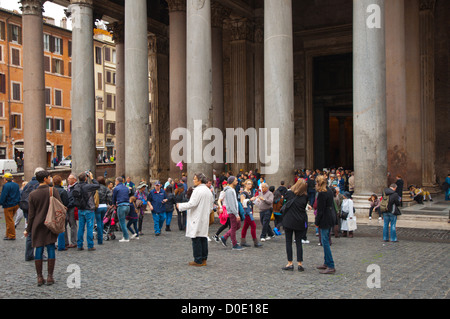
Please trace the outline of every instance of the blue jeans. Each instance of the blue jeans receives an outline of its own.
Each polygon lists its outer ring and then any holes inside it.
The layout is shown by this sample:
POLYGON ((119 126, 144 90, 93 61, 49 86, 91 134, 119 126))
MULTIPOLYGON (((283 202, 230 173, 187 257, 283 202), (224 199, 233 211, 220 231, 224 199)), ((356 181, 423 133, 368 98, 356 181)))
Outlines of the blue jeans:
POLYGON ((103 228, 104 230, 103 220, 108 208, 107 207, 103 207, 101 208, 97 208, 95 212, 95 216, 97 227, 97 235, 98 243, 99 245, 103 244, 103 228))
POLYGON ((155 234, 160 234, 161 232, 162 224, 163 226, 166 217, 166 213, 165 212, 161 213, 158 213, 152 212, 152 214, 154 222, 154 226, 155 234))
POLYGON ((94 246, 93 235, 94 221, 95 215, 94 211, 84 210, 79 210, 78 212, 79 222, 77 238, 77 244, 78 248, 82 248, 83 247, 84 239, 84 231, 86 225, 86 236, 87 240, 88 248, 93 248, 94 246))
POLYGON ((384 219, 383 236, 383 240, 385 241, 389 241, 389 227, 390 229, 390 237, 393 242, 397 241, 396 226, 397 216, 392 214, 388 212, 383 214, 384 219))
POLYGON ((310 205, 313 206, 314 204, 315 198, 315 194, 316 194, 315 190, 311 190, 313 191, 308 191, 308 200, 310 205))
POLYGON ((335 267, 331 251, 330 241, 329 243, 330 233, 331 229, 325 229, 321 228, 320 230, 321 234, 321 241, 324 252, 324 265, 328 267, 329 268, 334 269, 335 267))
POLYGON ((173 215, 173 211, 170 211, 166 212, 166 226, 170 226, 173 215))
POLYGON ((58 242, 57 240, 58 246, 58 251, 62 251, 65 250, 65 234, 64 232, 58 235, 58 242))
POLYGON ((117 209, 117 214, 119 221, 120 226, 123 234, 123 238, 127 240, 129 239, 129 235, 127 229, 125 219, 126 221, 126 217, 129 213, 130 207, 129 205, 124 205, 126 206, 118 206, 117 209))
MULTIPOLYGON (((56 248, 55 244, 50 244, 45 246, 47 249, 48 259, 55 259, 55 252, 56 248)), ((42 247, 37 247, 35 250, 35 260, 42 260, 42 258, 44 250, 44 246, 40 246, 42 247)))

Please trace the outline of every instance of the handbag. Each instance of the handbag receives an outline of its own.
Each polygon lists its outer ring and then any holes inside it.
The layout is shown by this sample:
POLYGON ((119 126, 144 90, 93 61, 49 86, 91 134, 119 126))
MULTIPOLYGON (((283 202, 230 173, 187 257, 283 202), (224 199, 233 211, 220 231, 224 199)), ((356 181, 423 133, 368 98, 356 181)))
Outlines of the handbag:
POLYGON ((65 224, 67 209, 58 199, 53 196, 53 187, 50 187, 49 192, 50 193, 49 206, 44 224, 51 232, 57 235, 62 234, 65 230, 65 224))
POLYGON ((348 227, 348 231, 353 231, 357 229, 357 226, 355 217, 352 217, 354 218, 348 220, 347 223, 348 227))
POLYGON ((341 219, 343 220, 347 220, 349 213, 350 212, 347 212, 341 211, 341 219))

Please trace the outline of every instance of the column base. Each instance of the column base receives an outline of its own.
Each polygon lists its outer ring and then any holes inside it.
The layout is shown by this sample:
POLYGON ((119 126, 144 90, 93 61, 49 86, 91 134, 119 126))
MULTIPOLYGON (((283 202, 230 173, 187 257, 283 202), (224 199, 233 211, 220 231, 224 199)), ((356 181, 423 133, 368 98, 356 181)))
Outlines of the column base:
POLYGON ((371 195, 353 195, 352 198, 354 207, 356 212, 355 213, 357 217, 368 217, 369 213, 370 205, 370 201, 367 199, 369 199, 371 195))

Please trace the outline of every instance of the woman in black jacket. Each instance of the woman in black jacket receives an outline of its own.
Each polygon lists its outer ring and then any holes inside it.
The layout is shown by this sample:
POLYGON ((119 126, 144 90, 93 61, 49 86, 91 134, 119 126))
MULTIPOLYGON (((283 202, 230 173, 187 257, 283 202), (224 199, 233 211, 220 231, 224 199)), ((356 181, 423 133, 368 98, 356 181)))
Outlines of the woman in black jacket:
POLYGON ((315 220, 315 225, 320 228, 321 234, 321 243, 324 250, 324 264, 317 267, 320 271, 321 274, 331 274, 335 273, 335 267, 332 255, 329 241, 331 228, 335 225, 335 213, 333 209, 334 201, 334 197, 331 189, 327 188, 327 181, 326 177, 321 175, 316 180, 316 191, 318 192, 317 201, 317 214, 315 220))
POLYGON ((302 240, 305 236, 307 229, 308 217, 306 211, 306 207, 308 203, 307 189, 307 185, 304 179, 299 179, 293 187, 287 192, 286 197, 287 202, 285 204, 286 206, 283 213, 282 224, 285 231, 286 244, 286 248, 288 263, 285 267, 281 268, 284 270, 294 270, 293 262, 292 239, 294 232, 295 234, 296 249, 297 255, 298 271, 305 271, 302 265, 303 259, 302 240))

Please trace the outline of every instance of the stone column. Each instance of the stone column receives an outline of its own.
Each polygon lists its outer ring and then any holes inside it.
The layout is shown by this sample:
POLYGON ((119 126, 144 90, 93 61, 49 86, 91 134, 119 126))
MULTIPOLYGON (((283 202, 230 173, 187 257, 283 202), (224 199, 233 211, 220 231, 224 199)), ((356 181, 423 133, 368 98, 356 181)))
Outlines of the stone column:
POLYGON ((265 51, 264 76, 265 81, 264 90, 265 118, 265 126, 268 131, 266 142, 268 155, 272 157, 272 163, 264 165, 267 159, 262 160, 261 174, 266 175, 266 181, 271 185, 278 185, 282 179, 288 185, 293 183, 294 175, 295 152, 294 135, 294 92, 293 37, 292 0, 264 0, 264 35, 265 51), (273 141, 271 131, 274 129, 279 131, 279 140, 273 141), (265 172, 266 166, 271 166, 274 171, 265 172), (279 148, 278 156, 274 150, 275 146, 279 148))
POLYGON ((116 176, 121 176, 125 175, 126 154, 125 149, 126 142, 125 135, 125 66, 124 43, 124 22, 117 22, 112 25, 110 30, 113 34, 113 41, 115 42, 116 50, 116 116, 116 155, 115 159, 116 169, 116 176))
POLYGON ((212 54, 211 31, 211 0, 200 0, 198 1, 187 1, 187 128, 191 135, 191 155, 190 162, 187 169, 188 175, 188 185, 192 185, 193 174, 201 172, 211 179, 212 175, 212 163, 207 163, 203 157, 203 151, 208 143, 202 141, 203 134, 212 124, 211 116, 212 110, 212 54))
MULTIPOLYGON (((223 60, 223 19, 230 14, 230 10, 224 7, 217 1, 212 3, 211 13, 212 17, 212 98, 213 112, 212 123, 213 127, 221 130, 225 137, 224 112, 224 83, 223 60)), ((224 161, 221 163, 214 163, 213 167, 216 171, 216 177, 225 169, 224 161)), ((225 148, 224 150, 223 149, 225 155, 225 148)))
POLYGON ((431 188, 436 187, 435 157, 436 152, 435 147, 436 143, 435 126, 435 60, 434 21, 435 0, 420 0, 420 48, 421 70, 421 102, 422 134, 422 186, 429 188, 430 191, 435 191, 431 188))
POLYGON ((71 4, 69 7, 71 14, 73 29, 72 30, 72 93, 71 97, 72 115, 72 168, 74 173, 78 174, 87 170, 96 171, 96 161, 95 102, 94 65, 93 30, 94 25, 93 14, 93 0, 71 0, 71 4))
MULTIPOLYGON (((169 94, 170 116, 170 135, 177 128, 187 128, 186 99, 186 0, 169 0, 169 18, 170 22, 169 27, 169 80, 170 84, 169 94)), ((171 157, 170 162, 170 178, 181 178, 181 171, 171 157)), ((170 151, 179 142, 170 140, 170 151)), ((186 144, 183 140, 184 150, 186 149, 186 144)), ((185 164, 183 171, 186 171, 185 164)))
MULTIPOLYGON (((234 130, 242 128, 245 132, 249 128, 254 128, 254 74, 253 70, 254 64, 253 46, 252 43, 254 36, 254 28, 252 22, 244 18, 230 21, 231 33, 231 94, 233 126, 234 130)), ((250 163, 249 149, 251 141, 245 145, 245 154, 239 154, 239 147, 235 142, 234 147, 234 155, 232 167, 232 171, 237 174, 241 168, 245 171, 250 169, 254 169, 257 163, 250 163), (241 161, 245 158, 245 162, 241 161)), ((237 141, 245 141, 246 137, 244 132, 237 132, 237 141)), ((229 152, 232 145, 227 145, 229 152)))
POLYGON ((386 75, 386 102, 387 118, 396 120, 387 120, 388 149, 387 153, 388 159, 388 169, 391 175, 387 182, 392 183, 396 180, 395 175, 401 175, 406 185, 408 178, 406 173, 408 168, 407 155, 407 115, 406 92, 406 67, 405 14, 405 0, 398 0, 396 1, 387 1, 385 7, 386 22, 385 25, 386 49, 386 69, 390 71, 386 75))
POLYGON ((387 147, 386 124, 386 65, 384 11, 384 0, 354 0, 353 32, 354 80, 354 103, 353 107, 354 117, 354 157, 355 179, 355 207, 358 208, 357 200, 361 199, 361 205, 368 203, 367 198, 374 193, 380 194, 387 185, 387 147))
POLYGON ((40 167, 47 168, 46 138, 45 117, 46 112, 45 105, 45 80, 44 65, 43 42, 43 21, 42 14, 44 1, 38 0, 21 0, 23 19, 23 88, 24 110, 23 114, 24 120, 24 168, 25 180, 28 181, 33 177, 35 168, 40 167))
POLYGON ((126 157, 125 170, 127 175, 136 183, 143 179, 147 181, 149 177, 149 107, 148 56, 147 5, 147 0, 138 0, 128 1, 125 1, 125 108, 125 134, 127 142, 125 147, 126 157))

